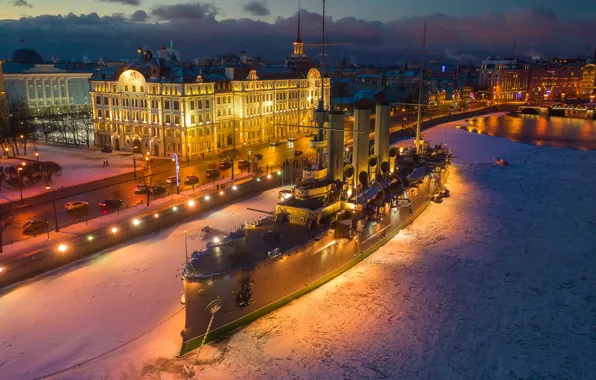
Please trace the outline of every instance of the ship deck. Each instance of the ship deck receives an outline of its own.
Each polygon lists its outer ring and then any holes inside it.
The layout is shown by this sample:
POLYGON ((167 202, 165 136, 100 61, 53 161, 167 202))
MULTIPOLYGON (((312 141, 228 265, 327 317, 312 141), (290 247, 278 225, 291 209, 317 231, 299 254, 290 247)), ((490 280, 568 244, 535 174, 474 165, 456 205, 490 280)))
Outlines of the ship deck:
POLYGON ((278 224, 271 218, 260 219, 256 227, 250 227, 243 230, 245 235, 244 244, 238 239, 236 253, 232 247, 225 244, 227 239, 218 245, 205 250, 199 253, 191 259, 194 275, 189 277, 203 278, 218 275, 242 268, 249 267, 270 257, 268 253, 273 251, 277 248, 282 253, 307 242, 318 235, 320 231, 310 231, 301 226, 290 224, 278 224), (279 239, 266 239, 262 236, 269 231, 275 231, 279 233, 279 239))

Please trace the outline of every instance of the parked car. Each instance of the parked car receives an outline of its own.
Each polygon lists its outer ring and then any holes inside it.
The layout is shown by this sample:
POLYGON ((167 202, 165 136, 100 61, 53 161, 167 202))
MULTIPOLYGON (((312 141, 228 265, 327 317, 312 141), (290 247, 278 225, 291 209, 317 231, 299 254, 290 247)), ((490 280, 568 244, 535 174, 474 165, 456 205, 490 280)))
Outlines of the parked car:
POLYGON ((106 153, 112 153, 112 151, 113 151, 111 147, 106 145, 107 146, 104 146, 101 150, 101 152, 106 153))
POLYGON ((299 156, 304 154, 304 152, 300 150, 295 150, 294 154, 295 156, 299 156))
POLYGON ((209 178, 214 178, 220 175, 220 170, 218 169, 208 169, 206 172, 206 176, 209 178))
POLYGON ((137 194, 143 194, 147 192, 147 190, 148 186, 144 184, 140 184, 135 187, 134 192, 137 194))
POLYGON ((236 163, 238 163, 238 167, 241 168, 246 168, 250 166, 250 163, 246 160, 240 160, 236 163))
POLYGON ((232 166, 233 165, 229 162, 227 161, 223 161, 217 165, 220 170, 226 170, 231 168, 232 166))
POLYGON ((65 203, 64 208, 69 211, 73 211, 87 208, 89 203, 85 201, 71 201, 73 202, 69 202, 65 203))
POLYGON ((40 232, 44 232, 47 231, 48 226, 48 222, 47 221, 35 220, 30 220, 23 224, 22 229, 24 234, 32 234, 40 232))
POLYGON ((171 176, 166 178, 166 183, 171 184, 176 184, 176 176, 171 176))
POLYGON ((271 146, 275 146, 283 144, 287 142, 287 140, 283 139, 276 139, 278 140, 274 140, 270 141, 269 145, 271 146))
POLYGON ((277 230, 270 230, 264 233, 263 234, 263 239, 268 240, 279 240, 281 237, 281 235, 279 231, 277 230))
POLYGON ((263 159, 263 155, 258 153, 253 155, 257 160, 261 160, 263 159))
POLYGON ((99 205, 101 208, 108 209, 119 208, 121 205, 123 201, 120 199, 106 199, 99 203, 99 205))
POLYGON ((161 185, 156 185, 151 187, 150 186, 150 190, 151 194, 162 194, 166 192, 167 190, 165 186, 161 185))
POLYGON ((199 178, 197 176, 191 175, 190 176, 186 176, 183 183, 193 185, 199 182, 199 178))
POLYGON ((292 142, 297 140, 299 138, 295 136, 290 136, 288 139, 288 141, 292 142))

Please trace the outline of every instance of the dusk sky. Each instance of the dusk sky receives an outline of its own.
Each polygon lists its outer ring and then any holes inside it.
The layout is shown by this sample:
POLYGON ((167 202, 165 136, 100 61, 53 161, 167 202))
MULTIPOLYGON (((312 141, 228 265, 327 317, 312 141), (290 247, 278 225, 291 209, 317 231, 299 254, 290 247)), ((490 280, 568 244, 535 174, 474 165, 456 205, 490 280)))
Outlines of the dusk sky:
MULTIPOLYGON (((243 46, 252 55, 259 55, 272 60, 281 60, 289 52, 295 33, 297 0, 221 0, 210 2, 179 0, 0 0, 0 57, 7 58, 12 50, 21 46, 20 39, 25 39, 27 47, 36 49, 46 58, 55 57, 124 58, 131 56, 139 43, 157 50, 162 43, 173 40, 185 59, 200 58, 216 54, 235 53, 243 46)), ((519 56, 586 55, 589 41, 596 41, 596 12, 591 0, 503 0, 496 2, 473 0, 448 1, 430 0, 419 2, 408 0, 328 0, 329 41, 353 42, 353 45, 329 48, 331 58, 353 57, 356 61, 384 63, 403 61, 408 52, 419 50, 423 20, 427 19, 429 48, 449 60, 477 61, 488 55, 511 55, 515 40, 519 56)), ((304 41, 317 43, 319 39, 321 0, 302 0, 304 41)), ((316 56, 316 50, 307 49, 307 55, 316 56)), ((593 50, 594 42, 589 45, 593 50)))

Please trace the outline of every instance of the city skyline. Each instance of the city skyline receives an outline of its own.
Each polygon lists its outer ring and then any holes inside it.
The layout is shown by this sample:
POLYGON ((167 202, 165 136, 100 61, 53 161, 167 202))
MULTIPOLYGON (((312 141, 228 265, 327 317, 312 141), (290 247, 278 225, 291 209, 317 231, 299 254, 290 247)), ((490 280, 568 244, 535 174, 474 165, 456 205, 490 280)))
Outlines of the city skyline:
MULTIPOLYGON (((19 0, 9 2, 0 15, 0 47, 0 57, 8 58, 12 50, 26 45, 40 52, 47 59, 53 57, 80 60, 83 56, 93 59, 109 59, 130 58, 139 44, 155 49, 172 39, 187 60, 221 54, 238 53, 243 47, 251 55, 279 61, 291 52, 291 41, 295 40, 298 1, 219 1, 216 6, 207 2, 186 2, 179 0, 111 0, 81 1, 63 0, 50 6, 45 2, 19 0)), ((429 48, 443 59, 462 63, 479 61, 489 55, 517 55, 523 58, 562 56, 592 56, 596 39, 596 17, 585 1, 574 1, 575 7, 562 7, 553 1, 540 2, 544 8, 536 8, 537 1, 515 2, 508 1, 488 6, 466 0, 450 10, 425 4, 395 10, 403 3, 378 0, 375 7, 353 1, 327 1, 329 41, 353 43, 349 45, 332 47, 327 51, 332 60, 351 58, 360 63, 402 63, 409 54, 414 61, 420 48, 423 21, 427 19, 429 48)), ((320 0, 303 0, 301 4, 303 37, 306 43, 316 43, 320 41, 321 5, 320 0)), ((318 48, 307 48, 305 53, 314 58, 318 56, 318 48)))

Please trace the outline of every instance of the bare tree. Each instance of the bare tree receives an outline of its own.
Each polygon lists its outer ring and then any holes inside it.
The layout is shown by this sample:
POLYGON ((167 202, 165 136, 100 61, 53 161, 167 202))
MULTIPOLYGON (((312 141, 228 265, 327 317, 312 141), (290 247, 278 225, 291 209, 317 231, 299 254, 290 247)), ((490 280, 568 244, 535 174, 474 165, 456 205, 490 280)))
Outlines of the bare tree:
POLYGON ((69 145, 68 133, 69 125, 68 116, 67 111, 69 110, 65 107, 52 107, 51 111, 54 116, 55 124, 58 131, 62 138, 63 142, 67 145, 69 145))
POLYGON ((8 229, 13 229, 18 228, 18 224, 17 220, 13 216, 9 214, 9 211, 5 211, 0 214, 0 253, 3 253, 3 232, 8 229))
POLYGON ((93 125, 92 110, 90 105, 83 105, 78 111, 79 133, 79 137, 83 140, 88 148, 90 147, 91 143, 91 139, 94 135, 93 125))

